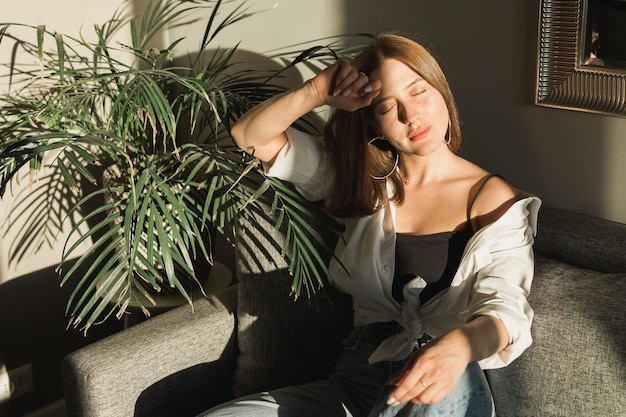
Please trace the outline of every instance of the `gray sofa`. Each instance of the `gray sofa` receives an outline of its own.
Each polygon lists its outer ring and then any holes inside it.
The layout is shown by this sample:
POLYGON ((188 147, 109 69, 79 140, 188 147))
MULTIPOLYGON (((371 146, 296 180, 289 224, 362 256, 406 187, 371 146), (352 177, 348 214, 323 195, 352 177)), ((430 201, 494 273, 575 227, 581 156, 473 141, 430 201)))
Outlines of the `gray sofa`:
MULTIPOLYGON (((187 306, 172 310, 70 354, 63 362, 64 390, 69 416, 103 417, 130 416, 190 416, 213 405, 243 394, 323 377, 330 372, 342 338, 350 328, 350 299, 328 288, 319 295, 294 301, 289 295, 291 282, 280 254, 281 236, 262 220, 258 227, 242 231, 237 240, 236 259, 238 284, 221 292, 195 302, 195 313, 187 306)), ((544 206, 541 210, 536 244, 536 272, 530 300, 536 314, 533 328, 534 345, 509 367, 487 372, 494 396, 499 417, 546 416, 626 416, 626 225, 544 206)))

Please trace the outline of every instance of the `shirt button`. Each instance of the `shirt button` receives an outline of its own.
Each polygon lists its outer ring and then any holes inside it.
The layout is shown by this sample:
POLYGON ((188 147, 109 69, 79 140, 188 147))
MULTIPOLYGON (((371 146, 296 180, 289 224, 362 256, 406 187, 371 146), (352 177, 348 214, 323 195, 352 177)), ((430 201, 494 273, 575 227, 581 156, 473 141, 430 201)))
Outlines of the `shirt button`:
POLYGON ((386 272, 390 271, 391 268, 390 265, 387 264, 383 266, 383 270, 386 272))

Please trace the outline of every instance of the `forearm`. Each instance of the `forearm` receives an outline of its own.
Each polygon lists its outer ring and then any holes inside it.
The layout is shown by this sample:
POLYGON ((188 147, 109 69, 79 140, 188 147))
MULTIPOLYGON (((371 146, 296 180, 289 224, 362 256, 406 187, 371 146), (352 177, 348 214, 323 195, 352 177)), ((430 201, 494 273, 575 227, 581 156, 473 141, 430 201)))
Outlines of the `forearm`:
POLYGON ((295 121, 312 110, 324 104, 311 82, 307 82, 287 92, 270 99, 258 105, 242 116, 232 128, 231 133, 238 146, 262 160, 268 162, 272 160, 287 140, 285 132, 295 121))
POLYGON ((477 317, 471 321, 451 331, 451 333, 457 332, 459 336, 465 339, 469 350, 469 361, 472 362, 481 360, 489 357, 499 352, 509 344, 509 337, 508 332, 502 321, 496 317, 484 315, 477 317))
POLYGON ((494 316, 477 316, 477 317, 464 325, 457 327, 434 339, 418 350, 407 364, 404 369, 391 383, 397 387, 389 396, 388 403, 395 405, 409 401, 425 403, 437 403, 449 392, 453 389, 471 362, 476 362, 493 355, 497 353, 508 345, 508 333, 502 321, 494 316))
POLYGON ((372 101, 380 92, 381 81, 373 81, 369 84, 369 79, 365 74, 357 73, 356 69, 346 60, 338 60, 313 78, 298 87, 258 105, 242 116, 232 129, 231 133, 238 146, 252 154, 261 160, 271 163, 288 140, 285 131, 298 119, 312 110, 323 105, 328 105, 334 108, 349 111, 353 111, 370 105, 372 101))

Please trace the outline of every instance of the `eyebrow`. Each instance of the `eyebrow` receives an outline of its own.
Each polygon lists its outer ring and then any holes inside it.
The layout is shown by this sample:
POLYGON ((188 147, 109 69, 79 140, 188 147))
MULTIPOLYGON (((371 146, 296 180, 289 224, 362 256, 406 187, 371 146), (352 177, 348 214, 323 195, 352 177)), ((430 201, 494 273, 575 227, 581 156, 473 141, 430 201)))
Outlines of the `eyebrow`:
MULTIPOLYGON (((392 97, 388 96, 384 96, 386 97, 376 97, 370 105, 372 108, 377 106, 383 102, 388 100, 392 97)), ((408 90, 409 89, 420 82, 425 81, 422 77, 418 75, 415 79, 408 83, 404 88, 404 90, 408 90)))

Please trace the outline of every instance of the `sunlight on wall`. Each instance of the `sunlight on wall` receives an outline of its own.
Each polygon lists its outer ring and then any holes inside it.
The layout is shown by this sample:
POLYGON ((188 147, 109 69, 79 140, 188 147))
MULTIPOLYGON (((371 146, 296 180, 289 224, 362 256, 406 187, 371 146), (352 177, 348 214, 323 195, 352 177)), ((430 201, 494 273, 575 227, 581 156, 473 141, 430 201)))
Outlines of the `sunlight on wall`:
MULTIPOLYGON (((0 202, 0 283, 43 268, 58 264, 61 258, 62 245, 67 235, 67 227, 58 235, 56 245, 48 241, 57 232, 52 230, 46 235, 34 236, 32 242, 40 247, 39 251, 29 250, 19 255, 20 240, 24 235, 24 228, 14 227, 8 232, 6 228, 7 222, 22 220, 28 212, 37 212, 38 207, 33 198, 46 182, 35 183, 33 188, 29 189, 27 179, 5 196, 0 202), (29 204, 17 206, 21 201, 29 204), (17 263, 15 256, 22 258, 17 263)), ((123 4, 122 0, 106 2, 98 0, 22 0, 18 2, 8 2, 3 7, 0 22, 11 22, 32 25, 46 24, 47 29, 77 36, 82 32, 92 34, 92 24, 104 21, 113 15, 116 8, 123 4)), ((12 44, 5 38, 0 46, 0 63, 9 63, 12 44)), ((33 30, 22 30, 17 33, 36 43, 33 30)), ((23 226, 31 226, 35 220, 31 219, 23 226)), ((1 67, 0 75, 6 75, 6 68, 1 67)), ((42 178, 46 175, 45 171, 40 174, 42 178)), ((1 89, 7 84, 3 80, 1 89)), ((82 250, 86 249, 88 245, 84 244, 82 250)))
POLYGON ((623 161, 626 156, 626 120, 619 118, 608 118, 604 127, 606 138, 612 138, 615 140, 610 141, 611 146, 607 150, 605 157, 606 163, 604 167, 604 178, 603 185, 605 189, 603 194, 605 197, 602 206, 603 212, 600 216, 621 223, 626 223, 626 184, 624 180, 626 179, 626 163, 623 161))
POLYGON ((50 29, 65 33, 78 33, 81 27, 89 29, 92 24, 100 22, 110 17, 116 8, 123 4, 124 0, 107 1, 93 0, 23 0, 16 2, 5 2, 2 7, 1 22, 18 22, 33 25, 45 24, 50 29))
MULTIPOLYGON (((240 50, 255 53, 265 53, 303 42, 340 34, 342 26, 341 3, 334 0, 301 1, 281 0, 257 0, 249 3, 251 13, 260 12, 253 16, 224 30, 213 45, 231 47, 241 41, 240 50), (307 17, 324 15, 324 19, 307 20, 307 17)), ((17 22, 35 26, 45 24, 47 29, 78 37, 82 34, 89 39, 93 32, 93 24, 103 22, 110 18, 119 7, 125 4, 124 0, 105 2, 98 0, 25 0, 4 5, 0 22, 17 22)), ((57 264, 61 258, 62 245, 66 238, 68 226, 59 236, 55 244, 49 243, 50 236, 38 236, 41 249, 37 252, 23 252, 20 262, 9 261, 10 255, 15 253, 25 232, 16 227, 7 233, 6 227, 0 228, 0 283, 27 273, 57 264)), ((21 220, 24 209, 22 205, 15 208, 20 201, 15 195, 30 195, 30 201, 35 201, 33 196, 46 184, 42 181, 29 191, 27 180, 14 190, 13 196, 7 195, 0 203, 0 226, 5 221, 21 220)), ((197 24, 173 29, 163 44, 182 37, 186 38, 177 49, 191 53, 196 52, 204 32, 204 26, 210 15, 209 9, 206 16, 200 17, 197 24)), ((0 62, 7 64, 10 60, 11 48, 7 46, 6 38, 0 49, 0 62)), ((128 5, 136 11, 143 9, 149 0, 129 0, 128 5)), ((221 17, 226 16, 238 2, 230 3, 224 2, 221 17)), ((300 75, 304 80, 314 74, 303 67, 300 75)), ((32 42, 36 42, 34 31, 23 31, 32 42)), ((33 203, 29 210, 37 212, 37 204, 33 203)), ((6 74, 6 68, 0 68, 0 75, 6 74)), ((2 79, 0 88, 6 88, 6 83, 2 79)))
MULTIPOLYGON (((66 210, 57 203, 58 200, 67 201, 60 198, 49 198, 60 194, 58 178, 50 178, 45 167, 31 185, 29 185, 28 170, 23 170, 22 180, 20 184, 16 184, 0 203, 0 262, 0 283, 27 273, 36 271, 45 267, 58 264, 61 259, 63 246, 71 229, 71 224, 79 219, 77 215, 69 216, 66 210), (50 207, 45 203, 47 199, 56 202, 50 207)), ((80 246, 76 255, 84 253, 90 247, 90 241, 86 241, 80 246)), ((74 234, 68 243, 69 247, 77 241, 78 235, 74 234)), ((79 230, 84 231, 84 227, 79 230)))
MULTIPOLYGON (((240 42, 239 50, 265 53, 303 42, 341 34, 343 26, 342 2, 334 0, 301 1, 287 0, 259 0, 250 3, 250 12, 257 14, 240 22, 235 23, 220 33, 214 45, 231 47, 240 42), (323 20, 318 16, 324 16, 323 20)), ((207 19, 202 19, 198 24, 177 28, 170 31, 170 42, 181 37, 185 38, 178 49, 192 53, 196 52, 204 32, 204 24, 207 19)), ((222 7, 223 17, 234 7, 226 3, 222 7)), ((303 77, 310 77, 311 73, 303 71, 303 77)))

